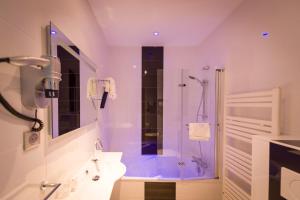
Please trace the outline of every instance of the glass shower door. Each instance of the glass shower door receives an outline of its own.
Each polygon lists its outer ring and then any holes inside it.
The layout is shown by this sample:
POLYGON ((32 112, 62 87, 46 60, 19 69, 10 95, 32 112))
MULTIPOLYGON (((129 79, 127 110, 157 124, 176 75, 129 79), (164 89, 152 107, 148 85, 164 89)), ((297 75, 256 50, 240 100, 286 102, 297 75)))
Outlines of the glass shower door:
POLYGON ((183 69, 181 73, 181 129, 178 142, 179 154, 179 160, 178 164, 180 171, 180 175, 181 179, 208 179, 216 177, 215 170, 215 160, 216 151, 215 153, 216 111, 216 89, 215 70, 207 68, 191 68, 189 69, 183 69), (206 127, 210 133, 206 140, 195 138, 190 135, 189 131, 192 131, 191 126, 202 127, 206 127))

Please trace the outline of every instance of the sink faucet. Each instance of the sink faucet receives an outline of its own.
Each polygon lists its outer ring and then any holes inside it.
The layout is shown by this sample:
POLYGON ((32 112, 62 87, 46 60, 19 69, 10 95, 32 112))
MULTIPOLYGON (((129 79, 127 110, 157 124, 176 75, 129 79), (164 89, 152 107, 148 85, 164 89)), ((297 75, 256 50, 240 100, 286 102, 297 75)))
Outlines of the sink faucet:
POLYGON ((98 137, 95 143, 95 149, 98 150, 102 151, 103 150, 103 146, 102 142, 98 137))
POLYGON ((49 183, 45 181, 43 181, 40 186, 40 190, 43 191, 44 191, 48 188, 52 188, 52 190, 50 190, 50 191, 44 199, 50 199, 50 198, 61 185, 61 183, 49 183))
POLYGON ((103 148, 103 146, 102 142, 98 137, 96 141, 95 140, 95 145, 94 158, 92 159, 93 163, 94 161, 96 165, 99 160, 99 158, 97 156, 97 151, 98 151, 102 152, 103 148))

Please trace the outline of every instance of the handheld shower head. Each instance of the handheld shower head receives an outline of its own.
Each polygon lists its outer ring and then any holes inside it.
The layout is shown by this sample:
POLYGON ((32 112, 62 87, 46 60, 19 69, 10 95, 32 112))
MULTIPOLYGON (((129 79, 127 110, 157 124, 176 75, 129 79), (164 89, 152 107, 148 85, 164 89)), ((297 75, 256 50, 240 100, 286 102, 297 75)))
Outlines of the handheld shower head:
POLYGON ((188 77, 193 80, 196 79, 194 76, 190 76, 190 74, 188 77))
POLYGON ((188 77, 193 80, 196 80, 199 84, 200 82, 201 86, 205 86, 206 83, 207 85, 208 81, 206 80, 201 81, 199 78, 189 75, 188 77))
POLYGON ((189 75, 188 77, 193 80, 195 80, 202 85, 202 81, 199 79, 193 76, 191 76, 189 75))
POLYGON ((197 82, 201 83, 201 80, 193 76, 191 76, 189 75, 188 77, 193 80, 196 80, 197 82))

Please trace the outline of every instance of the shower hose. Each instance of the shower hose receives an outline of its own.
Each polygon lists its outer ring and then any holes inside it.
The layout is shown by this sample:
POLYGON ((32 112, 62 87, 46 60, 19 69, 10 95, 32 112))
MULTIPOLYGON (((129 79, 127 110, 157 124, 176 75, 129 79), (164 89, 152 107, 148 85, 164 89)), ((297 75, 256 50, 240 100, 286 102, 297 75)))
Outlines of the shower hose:
MULTIPOLYGON (((203 85, 202 90, 202 92, 200 101, 197 109, 196 122, 200 121, 199 120, 199 118, 201 107, 202 105, 203 112, 202 117, 204 117, 205 101, 205 88, 203 85)), ((205 170, 208 166, 207 161, 206 163, 203 157, 202 148, 201 142, 200 141, 198 142, 199 146, 199 150, 200 158, 199 158, 201 162, 200 165, 200 166, 203 170, 202 173, 206 173, 204 172, 205 170)))

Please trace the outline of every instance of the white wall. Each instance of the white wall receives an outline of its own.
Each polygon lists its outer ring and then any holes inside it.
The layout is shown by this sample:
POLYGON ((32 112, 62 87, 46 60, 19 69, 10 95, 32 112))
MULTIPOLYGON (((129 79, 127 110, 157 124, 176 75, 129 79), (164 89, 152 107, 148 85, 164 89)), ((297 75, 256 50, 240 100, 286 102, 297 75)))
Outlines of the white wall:
POLYGON ((117 98, 114 100, 109 99, 105 109, 107 121, 104 128, 106 129, 110 139, 109 149, 115 151, 121 151, 125 154, 129 154, 134 156, 140 154, 141 138, 141 134, 139 134, 141 130, 141 53, 140 48, 128 47, 110 47, 109 50, 108 62, 109 67, 107 70, 107 76, 113 77, 116 82, 117 98))
MULTIPOLYGON (((109 100, 107 108, 107 120, 106 129, 110 139, 109 149, 112 151, 122 151, 124 161, 129 165, 138 165, 144 163, 147 156, 141 156, 141 74, 141 47, 109 47, 109 67, 106 74, 116 79, 118 98, 115 100, 109 100)), ((164 49, 164 112, 163 121, 164 125, 163 140, 163 156, 180 156, 179 149, 179 145, 183 141, 183 154, 186 158, 185 162, 190 169, 189 173, 194 170, 195 164, 191 162, 191 155, 198 156, 199 152, 199 147, 197 142, 191 142, 188 138, 187 128, 184 126, 183 140, 181 138, 181 88, 178 86, 181 81, 181 69, 193 70, 192 74, 201 78, 207 77, 207 79, 211 79, 210 86, 210 93, 214 95, 214 84, 213 67, 211 67, 211 71, 205 75, 202 71, 203 66, 198 64, 199 62, 197 47, 168 47, 167 45, 164 49)), ((184 115, 189 114, 195 117, 197 108, 201 95, 201 87, 198 85, 194 85, 189 92, 189 97, 184 96, 184 102, 187 98, 196 100, 192 102, 186 102, 184 109, 186 110, 184 115)), ((208 176, 212 176, 214 171, 214 140, 212 135, 212 139, 208 142, 203 142, 203 154, 209 164, 210 172, 208 176)), ((214 121, 214 110, 209 108, 210 111, 209 116, 214 121)), ((177 165, 171 167, 177 170, 177 165)), ((207 101, 213 104, 212 101, 207 101)))
MULTIPOLYGON (((128 151, 133 151, 139 155, 141 154, 141 80, 141 47, 110 47, 109 54, 109 69, 107 69, 107 75, 115 78, 117 87, 118 98, 113 101, 109 101, 108 112, 109 121, 108 125, 111 139, 110 144, 110 149, 128 151), (133 67, 135 64, 136 68, 133 67)), ((178 86, 181 80, 181 68, 191 68, 197 66, 197 49, 192 47, 183 48, 169 47, 164 48, 164 124, 164 133, 168 132, 174 134, 175 138, 169 139, 165 138, 164 145, 164 149, 177 150, 177 136, 180 126, 180 89, 178 86)))
MULTIPOLYGON (((54 22, 71 40, 101 68, 99 76, 105 65, 106 46, 99 28, 88 4, 85 0, 68 0, 64 1, 54 0, 44 0, 46 1, 34 0, 21 1, 15 0, 2 0, 0 4, 0 54, 2 57, 24 55, 40 56, 46 54, 45 26, 49 24, 50 20, 54 22)), ((93 143, 99 132, 98 124, 94 124, 76 131, 51 142, 47 140, 47 127, 48 123, 47 110, 38 110, 39 116, 45 123, 46 127, 41 133, 41 145, 37 148, 28 152, 23 152, 22 142, 23 132, 30 130, 31 124, 16 118, 7 112, 1 105, 0 120, 0 172, 0 199, 6 194, 16 187, 27 182, 29 184, 38 184, 44 180, 56 181, 62 175, 77 169, 81 164, 87 160, 94 148, 93 143)), ((20 82, 20 70, 16 67, 4 64, 1 64, 0 79, 0 90, 4 97, 11 103, 13 107, 22 112, 32 115, 33 111, 28 110, 21 105, 20 82)))
POLYGON ((281 129, 284 134, 291 134, 300 135, 300 130, 299 116, 300 110, 300 78, 300 58, 300 42, 299 38, 300 32, 300 28, 299 24, 300 18, 299 12, 300 4, 299 0, 290 0, 286 1, 276 0, 254 0, 250 1, 244 1, 236 11, 199 46, 199 64, 220 65, 225 66, 227 73, 226 79, 228 93, 244 92, 267 89, 280 86, 282 90, 281 114, 281 129), (261 33, 266 31, 270 33, 268 40, 261 37, 261 33))

